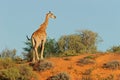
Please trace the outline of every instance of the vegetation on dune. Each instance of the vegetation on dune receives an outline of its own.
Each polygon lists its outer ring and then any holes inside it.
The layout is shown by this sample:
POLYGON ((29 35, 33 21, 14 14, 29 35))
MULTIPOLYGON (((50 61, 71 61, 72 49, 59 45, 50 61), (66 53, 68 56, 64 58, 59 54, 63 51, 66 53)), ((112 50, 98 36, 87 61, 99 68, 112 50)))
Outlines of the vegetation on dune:
POLYGON ((70 51, 71 50, 73 54, 76 53, 92 53, 97 52, 97 43, 101 41, 101 40, 98 35, 98 34, 89 30, 81 30, 83 31, 79 31, 77 34, 67 35, 60 37, 60 39, 58 41, 59 48, 62 53, 67 52, 65 51, 70 51))
POLYGON ((2 67, 0 70, 0 80, 31 80, 29 79, 33 78, 37 80, 37 75, 36 77, 34 73, 33 72, 33 71, 31 67, 27 65, 23 65, 17 66, 14 62, 14 61, 9 63, 5 62, 8 60, 4 59, 4 61, 0 61, 0 63, 8 63, 6 64, 1 64, 0 67, 2 67), (8 64, 9 67, 7 67, 8 64))
POLYGON ((1 53, 2 56, 0 58, 0 80, 30 80, 31 78, 35 78, 33 79, 37 80, 37 76, 35 76, 34 72, 33 74, 33 70, 29 65, 19 64, 21 65, 15 64, 19 62, 17 61, 19 61, 17 55, 16 57, 16 51, 15 53, 13 48, 13 50, 6 49, 2 52, 1 53), (13 55, 14 53, 15 55, 13 55))
MULTIPOLYGON (((69 56, 78 55, 79 52, 79 54, 82 53, 93 53, 97 52, 97 44, 103 40, 98 36, 98 34, 92 31, 88 30, 81 30, 83 31, 78 31, 78 33, 76 34, 66 35, 62 36, 57 40, 59 41, 55 41, 54 39, 47 38, 46 45, 45 43, 44 57, 57 56, 69 56)), ((28 60, 29 61, 31 61, 32 57, 32 53, 33 53, 32 47, 31 40, 27 40, 25 43, 26 47, 22 48, 24 49, 23 55, 24 53, 24 58, 28 60)), ((41 48, 39 46, 38 51, 39 53, 41 48)))
MULTIPOLYGON (((0 80, 29 80, 33 78, 35 80, 37 80, 37 76, 34 73, 34 71, 40 71, 40 72, 44 71, 49 70, 54 67, 52 62, 44 60, 40 60, 40 61, 33 64, 31 66, 26 63, 27 61, 31 61, 33 56, 32 54, 33 52, 32 47, 31 40, 26 40, 25 44, 26 46, 22 49, 24 50, 22 59, 20 56, 16 56, 16 49, 10 50, 11 49, 6 49, 1 52, 0 55, 0 80)), ((97 49, 97 44, 102 41, 102 40, 97 33, 94 32, 89 30, 81 30, 83 31, 78 31, 78 33, 69 35, 64 35, 59 38, 57 42, 55 39, 47 38, 45 46, 44 55, 45 58, 53 56, 60 56, 58 57, 64 56, 63 60, 67 62, 67 61, 71 61, 73 60, 69 57, 67 56, 73 56, 78 55, 84 53, 94 53, 98 52, 97 49)), ((98 61, 95 61, 98 56, 94 55, 95 54, 91 54, 89 55, 79 59, 77 62, 77 67, 80 66, 91 64, 94 64, 98 61)), ((119 70, 120 68, 120 61, 116 60, 114 60, 103 64, 102 68, 106 69, 119 70)), ((69 74, 68 74, 64 72, 48 77, 47 80, 70 80, 70 78, 69 74)), ((93 68, 89 68, 91 69, 87 69, 83 72, 81 72, 81 80, 92 80, 92 76, 93 68)), ((107 50, 107 52, 117 53, 120 53, 120 46, 114 46, 107 50)), ((117 78, 114 78, 114 75, 108 75, 107 77, 103 77, 99 76, 97 77, 101 80, 113 80, 117 78)), ((70 65, 69 64, 68 69, 72 70, 74 68, 70 65)), ((38 50, 39 53, 41 48, 41 47, 39 47, 38 50)), ((120 78, 120 76, 117 77, 120 78)))

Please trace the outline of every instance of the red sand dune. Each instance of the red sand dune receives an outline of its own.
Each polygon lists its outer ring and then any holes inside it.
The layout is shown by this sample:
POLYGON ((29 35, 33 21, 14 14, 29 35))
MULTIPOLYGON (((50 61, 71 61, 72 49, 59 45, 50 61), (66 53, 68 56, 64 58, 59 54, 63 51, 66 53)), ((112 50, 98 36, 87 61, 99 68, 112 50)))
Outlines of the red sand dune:
POLYGON ((53 58, 45 59, 53 63, 54 67, 52 69, 40 72, 37 72, 38 77, 39 75, 40 80, 45 80, 49 77, 57 74, 61 72, 65 72, 69 74, 71 79, 72 80, 82 80, 82 77, 91 77, 91 80, 102 80, 100 79, 104 80, 102 79, 107 80, 104 78, 111 78, 113 75, 115 80, 120 80, 120 69, 115 70, 107 69, 102 68, 103 64, 108 62, 111 61, 116 60, 120 60, 120 54, 111 54, 113 53, 109 54, 107 53, 105 54, 84 54, 77 56, 64 57, 60 58, 61 57, 53 58), (87 56, 94 56, 95 58, 94 57, 95 64, 87 64, 82 66, 78 65, 77 66, 77 61, 78 61, 83 58, 87 56), (91 73, 88 75, 84 75, 87 70, 90 70, 88 69, 92 69, 91 73))

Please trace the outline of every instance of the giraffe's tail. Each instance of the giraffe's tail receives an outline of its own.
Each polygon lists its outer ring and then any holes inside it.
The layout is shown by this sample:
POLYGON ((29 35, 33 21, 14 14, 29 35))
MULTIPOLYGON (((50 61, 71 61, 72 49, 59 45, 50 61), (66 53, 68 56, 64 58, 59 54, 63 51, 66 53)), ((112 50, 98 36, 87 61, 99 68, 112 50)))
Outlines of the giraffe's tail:
POLYGON ((28 41, 31 41, 32 45, 32 47, 33 49, 36 44, 36 42, 34 38, 34 37, 29 38, 28 35, 26 37, 28 41))
POLYGON ((32 40, 27 36, 29 35, 26 36, 27 40, 32 40))

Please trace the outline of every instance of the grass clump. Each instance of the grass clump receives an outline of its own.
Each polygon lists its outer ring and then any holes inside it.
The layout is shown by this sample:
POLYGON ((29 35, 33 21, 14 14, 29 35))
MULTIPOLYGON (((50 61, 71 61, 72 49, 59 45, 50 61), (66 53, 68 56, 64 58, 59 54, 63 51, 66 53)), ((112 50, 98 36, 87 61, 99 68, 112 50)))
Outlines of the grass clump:
POLYGON ((83 58, 90 59, 95 59, 96 57, 97 56, 90 55, 83 58))
POLYGON ((59 73, 56 75, 50 77, 46 80, 70 80, 70 77, 67 73, 63 72, 61 73, 59 73))
POLYGON ((48 61, 41 60, 41 61, 33 65, 34 70, 39 71, 43 71, 51 69, 53 66, 52 62, 48 61))
POLYGON ((93 80, 90 75, 85 75, 81 77, 83 78, 80 80, 93 80))
POLYGON ((19 64, 23 64, 27 62, 27 60, 22 59, 22 58, 18 56, 14 58, 15 63, 19 64))
POLYGON ((95 68, 89 68, 91 69, 86 69, 85 72, 82 73, 82 79, 80 80, 93 80, 91 76, 91 74, 94 69, 95 68))
POLYGON ((91 67, 90 69, 86 69, 85 72, 82 72, 83 75, 90 75, 92 73, 93 69, 91 67))
POLYGON ((31 67, 27 65, 21 65, 19 68, 20 73, 19 71, 20 75, 19 80, 31 80, 29 79, 34 78, 36 80, 37 79, 37 75, 36 77, 34 73, 33 72, 33 71, 32 67, 31 67))
POLYGON ((112 69, 120 69, 120 61, 115 60, 113 61, 108 62, 104 64, 103 63, 103 68, 112 69))
POLYGON ((64 60, 68 61, 72 59, 69 57, 64 57, 63 60, 64 60))
POLYGON ((1 79, 0 80, 17 80, 20 76, 19 70, 15 67, 7 69, 1 70, 0 71, 0 77, 1 79))
POLYGON ((77 53, 73 50, 66 50, 63 54, 63 56, 75 56, 76 54, 77 53))
MULTIPOLYGON (((115 79, 113 74, 109 74, 109 75, 105 77, 99 78, 99 80, 117 80, 115 79)), ((119 79, 118 78, 118 80, 119 80, 119 79)))

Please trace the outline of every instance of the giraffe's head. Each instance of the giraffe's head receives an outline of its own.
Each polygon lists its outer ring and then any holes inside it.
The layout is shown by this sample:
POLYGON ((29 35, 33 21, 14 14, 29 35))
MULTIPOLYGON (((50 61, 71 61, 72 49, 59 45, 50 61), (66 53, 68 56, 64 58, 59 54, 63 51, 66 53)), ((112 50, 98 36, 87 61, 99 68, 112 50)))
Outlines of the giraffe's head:
POLYGON ((48 18, 52 18, 55 19, 56 17, 50 10, 49 13, 47 13, 48 18))

